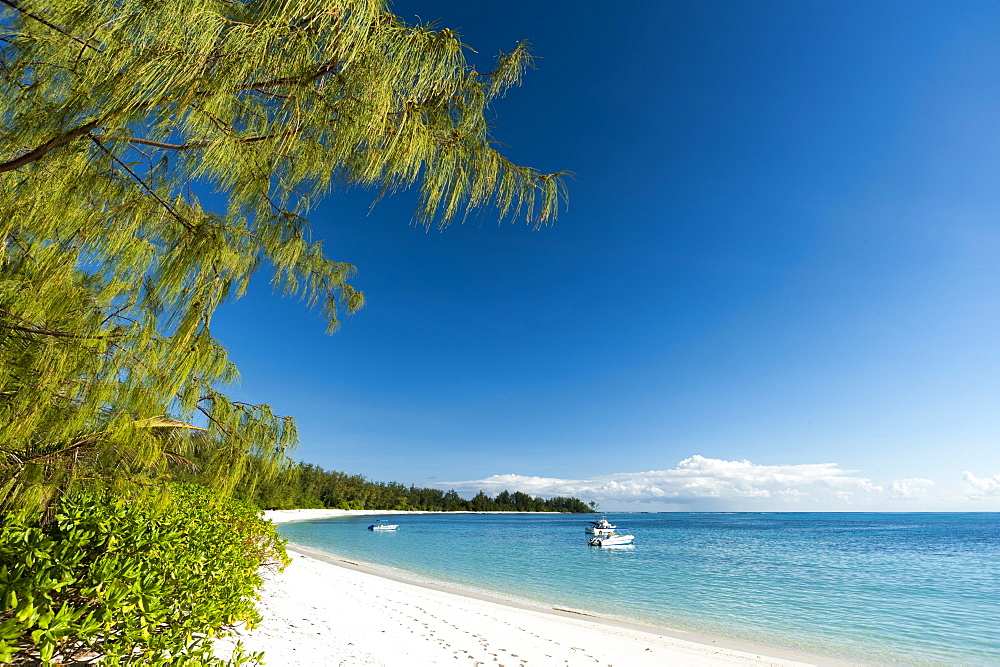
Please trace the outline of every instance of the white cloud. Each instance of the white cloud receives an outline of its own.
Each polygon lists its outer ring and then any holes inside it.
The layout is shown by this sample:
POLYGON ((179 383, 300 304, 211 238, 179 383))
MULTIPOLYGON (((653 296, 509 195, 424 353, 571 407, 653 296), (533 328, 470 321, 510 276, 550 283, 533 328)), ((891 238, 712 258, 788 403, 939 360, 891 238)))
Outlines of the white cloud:
MULTIPOLYGON (((584 479, 566 479, 526 476, 512 474, 494 475, 483 479, 439 484, 469 495, 482 490, 493 495, 505 489, 543 496, 563 495, 598 501, 604 507, 648 503, 685 507, 691 509, 746 507, 769 509, 814 509, 817 504, 834 503, 838 506, 867 503, 885 495, 884 488, 850 470, 844 470, 834 463, 783 465, 757 465, 747 460, 729 461, 696 455, 682 461, 672 469, 630 473, 611 473, 584 479)), ((930 480, 902 480, 896 491, 916 493, 920 483, 930 480)))
POLYGON ((936 484, 932 480, 917 478, 910 478, 893 481, 889 488, 889 497, 895 499, 907 499, 924 498, 928 496, 930 488, 936 484))
POLYGON ((966 491, 969 497, 974 500, 996 500, 1000 499, 1000 473, 989 477, 979 478, 969 471, 965 471, 963 475, 966 491))
POLYGON ((879 484, 853 470, 843 469, 836 463, 760 465, 747 460, 724 460, 695 455, 681 461, 672 469, 625 473, 606 473, 582 479, 569 479, 511 474, 496 475, 476 480, 435 483, 437 487, 452 488, 469 498, 480 490, 492 495, 504 490, 522 492, 543 497, 572 496, 597 503, 606 511, 652 511, 675 510, 698 511, 952 511, 985 509, 983 500, 1000 510, 1000 474, 989 477, 978 477, 967 471, 961 483, 956 472, 948 485, 923 478, 906 478, 879 484))

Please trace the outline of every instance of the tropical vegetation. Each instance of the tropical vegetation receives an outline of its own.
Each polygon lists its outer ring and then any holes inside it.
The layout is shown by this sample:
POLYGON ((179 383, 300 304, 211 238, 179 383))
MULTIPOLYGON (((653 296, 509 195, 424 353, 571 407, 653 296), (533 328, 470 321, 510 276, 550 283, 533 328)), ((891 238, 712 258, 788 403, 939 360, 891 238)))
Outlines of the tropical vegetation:
POLYGON ((466 49, 452 31, 405 23, 374 0, 4 0, 0 17, 0 415, 0 508, 49 513, 71 490, 110 487, 129 493, 166 478, 197 456, 222 491, 282 460, 296 439, 294 424, 263 406, 232 401, 223 391, 238 375, 210 326, 219 304, 243 294, 252 278, 262 272, 282 294, 300 298, 336 330, 341 314, 361 308, 363 297, 349 282, 354 266, 330 259, 310 232, 306 213, 335 187, 375 187, 378 196, 412 186, 419 194, 417 221, 443 226, 484 206, 539 226, 556 216, 562 179, 508 162, 493 146, 485 114, 490 102, 516 82, 531 59, 524 43, 498 58, 486 74, 465 60, 466 49))
POLYGON ((95 655, 106 663, 208 661, 205 637, 240 619, 252 622, 253 573, 262 562, 281 562, 279 544, 246 506, 225 504, 235 490, 253 501, 254 489, 278 479, 297 440, 294 422, 263 405, 242 404, 225 393, 238 374, 210 326, 220 304, 241 296, 256 276, 316 310, 332 333, 343 315, 361 308, 365 297, 351 284, 354 266, 331 258, 311 233, 307 215, 316 202, 337 188, 367 187, 376 198, 410 187, 418 193, 415 221, 442 227, 484 208, 538 226, 553 220, 564 193, 561 175, 513 164, 497 151, 486 121, 489 107, 532 62, 526 44, 518 44, 481 73, 454 32, 405 22, 375 0, 0 0, 0 559, 0 661, 51 662, 95 655), (199 502, 174 482, 193 478, 210 492, 199 502))
MULTIPOLYGON (((222 664, 212 653, 211 638, 239 621, 250 627, 261 619, 254 605, 262 564, 277 567, 285 563, 284 545, 271 523, 263 520, 257 507, 231 499, 222 499, 199 486, 174 487, 169 503, 127 502, 108 494, 77 494, 62 503, 53 521, 46 526, 8 516, 0 528, 0 664, 80 664, 100 658, 100 664, 222 664)), ((237 650, 231 663, 256 662, 260 657, 237 650)))
POLYGON ((301 463, 290 467, 256 488, 252 496, 254 502, 267 509, 321 508, 442 511, 525 511, 585 513, 594 511, 591 506, 579 499, 571 497, 556 497, 545 499, 518 492, 511 493, 505 490, 492 497, 480 490, 472 499, 464 499, 454 490, 444 491, 433 488, 424 488, 392 482, 377 482, 368 480, 365 476, 335 471, 327 471, 313 464, 301 463))

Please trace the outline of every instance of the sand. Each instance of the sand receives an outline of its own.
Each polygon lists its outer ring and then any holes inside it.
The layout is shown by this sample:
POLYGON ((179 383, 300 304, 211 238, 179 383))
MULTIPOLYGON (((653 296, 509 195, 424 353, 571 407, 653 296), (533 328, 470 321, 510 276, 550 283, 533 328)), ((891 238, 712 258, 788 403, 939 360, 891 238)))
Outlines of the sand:
MULTIPOLYGON (((439 586, 407 582, 362 566, 293 546, 292 563, 281 574, 269 574, 258 606, 264 618, 258 629, 238 631, 237 637, 216 642, 218 656, 225 657, 235 640, 241 640, 246 651, 265 651, 268 665, 377 665, 394 666, 451 665, 487 666, 610 665, 625 667, 676 665, 793 665, 810 663, 762 653, 748 648, 733 648, 707 637, 685 638, 683 633, 623 624, 569 612, 517 605, 439 586)), ((275 521, 324 518, 348 513, 334 510, 299 510, 268 514, 275 521)), ((376 514, 357 511, 351 514, 376 514)))

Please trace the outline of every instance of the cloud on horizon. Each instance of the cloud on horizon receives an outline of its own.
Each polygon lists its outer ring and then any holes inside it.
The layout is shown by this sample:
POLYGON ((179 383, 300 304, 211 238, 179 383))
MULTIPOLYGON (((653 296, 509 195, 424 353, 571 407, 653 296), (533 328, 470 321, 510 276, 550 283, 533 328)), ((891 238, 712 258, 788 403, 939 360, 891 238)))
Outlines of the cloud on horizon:
POLYGON ((963 479, 970 498, 974 500, 1000 500, 1000 474, 993 475, 992 477, 979 478, 969 471, 965 471, 963 475, 963 479))
MULTIPOLYGON (((876 484, 856 471, 843 469, 836 463, 781 465, 758 465, 747 460, 731 461, 695 455, 681 461, 672 469, 630 473, 614 473, 583 479, 566 479, 509 474, 495 475, 483 479, 434 484, 441 487, 453 488, 461 494, 474 494, 481 490, 492 495, 506 489, 544 497, 559 496, 576 496, 587 501, 594 500, 607 509, 630 507, 637 509, 657 509, 645 505, 693 510, 730 510, 749 509, 793 511, 797 510, 836 509, 852 510, 931 498, 936 486, 935 481, 919 478, 899 479, 886 486, 876 484)), ((966 498, 1000 499, 1000 475, 989 478, 979 478, 965 472, 966 498)), ((913 509, 908 505, 897 509, 905 510, 913 509)))

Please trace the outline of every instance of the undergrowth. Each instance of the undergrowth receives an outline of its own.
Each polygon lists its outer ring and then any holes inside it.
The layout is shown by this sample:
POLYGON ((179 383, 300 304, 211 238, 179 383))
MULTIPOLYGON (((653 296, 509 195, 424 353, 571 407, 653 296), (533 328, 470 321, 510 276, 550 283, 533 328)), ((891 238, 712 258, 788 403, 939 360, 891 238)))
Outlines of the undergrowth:
POLYGON ((283 543, 272 524, 260 518, 258 509, 238 501, 220 499, 199 486, 174 486, 168 503, 136 502, 113 497, 81 496, 68 500, 53 522, 44 527, 10 516, 3 518, 0 535, 0 663, 48 665, 97 661, 102 665, 225 664, 258 664, 263 654, 246 654, 239 646, 228 662, 213 657, 211 637, 224 634, 237 622, 251 627, 261 619, 253 604, 262 581, 259 572, 261 566, 283 567, 288 562, 283 543))

